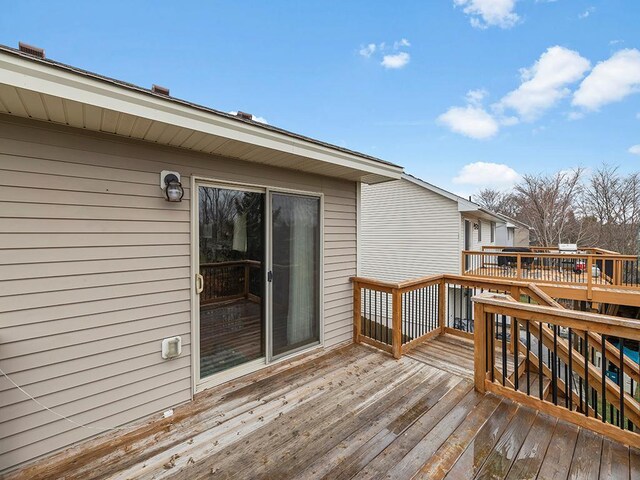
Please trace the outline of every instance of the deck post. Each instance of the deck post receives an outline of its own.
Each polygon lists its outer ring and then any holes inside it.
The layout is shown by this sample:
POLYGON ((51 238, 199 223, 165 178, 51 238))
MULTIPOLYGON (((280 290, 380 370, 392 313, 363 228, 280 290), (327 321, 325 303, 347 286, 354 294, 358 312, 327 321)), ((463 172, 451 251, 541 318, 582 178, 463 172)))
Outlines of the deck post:
POLYGON ((446 279, 443 278, 438 285, 438 317, 440 325, 440 333, 444 335, 447 323, 446 314, 446 297, 447 293, 446 286, 446 279))
POLYGON ((484 304, 477 302, 474 305, 474 376, 475 390, 480 393, 485 393, 485 384, 487 368, 487 348, 486 321, 484 304))
POLYGON ((354 300, 353 308, 354 322, 353 327, 354 343, 360 343, 360 338, 362 324, 361 309, 361 288, 359 282, 355 281, 353 283, 353 302, 354 300))
POLYGON ((393 301, 392 320, 392 351, 394 358, 399 359, 402 354, 402 291, 396 288, 392 290, 393 301))
MULTIPOLYGON (((516 270, 516 277, 518 280, 522 279, 522 259, 520 254, 518 253, 516 259, 517 257, 516 270)), ((516 300, 519 301, 519 299, 516 300)))
POLYGON ((587 260, 586 270, 587 278, 587 300, 591 301, 593 297, 592 291, 593 285, 593 259, 592 255, 588 255, 587 260))

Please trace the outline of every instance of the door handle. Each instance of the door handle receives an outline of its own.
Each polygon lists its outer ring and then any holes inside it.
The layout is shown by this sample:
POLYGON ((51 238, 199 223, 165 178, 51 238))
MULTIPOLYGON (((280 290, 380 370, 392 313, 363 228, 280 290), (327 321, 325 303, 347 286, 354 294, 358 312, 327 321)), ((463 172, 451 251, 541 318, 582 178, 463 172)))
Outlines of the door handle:
POLYGON ((202 275, 200 274, 196 274, 195 279, 196 294, 200 294, 203 291, 204 287, 204 279, 202 275))
POLYGON ((268 271, 267 276, 267 280, 268 282, 272 282, 273 278, 273 273, 272 271, 268 271))

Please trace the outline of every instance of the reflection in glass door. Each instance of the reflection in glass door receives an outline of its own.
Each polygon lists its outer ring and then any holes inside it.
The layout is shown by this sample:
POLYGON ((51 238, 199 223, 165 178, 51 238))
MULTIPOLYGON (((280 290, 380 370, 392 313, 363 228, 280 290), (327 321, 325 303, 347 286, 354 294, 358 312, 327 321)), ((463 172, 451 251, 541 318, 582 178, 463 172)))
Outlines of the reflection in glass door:
POLYGON ((199 272, 202 277, 202 290, 199 295, 200 311, 199 319, 200 349, 200 379, 265 356, 263 271, 265 244, 264 221, 265 193, 198 186, 199 216, 199 272))
POLYGON ((272 355, 276 357, 292 352, 320 341, 320 313, 319 309, 320 291, 320 198, 307 196, 271 193, 271 241, 273 278, 272 283, 272 316, 271 321, 272 355))

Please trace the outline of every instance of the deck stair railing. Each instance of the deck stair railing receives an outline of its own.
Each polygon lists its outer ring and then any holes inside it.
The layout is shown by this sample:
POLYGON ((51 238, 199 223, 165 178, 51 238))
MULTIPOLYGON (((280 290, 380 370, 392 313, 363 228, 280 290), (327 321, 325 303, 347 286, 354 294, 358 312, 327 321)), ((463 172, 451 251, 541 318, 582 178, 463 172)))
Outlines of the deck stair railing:
POLYGON ((607 435, 624 443, 638 444, 640 423, 639 364, 628 355, 634 349, 626 348, 640 341, 640 324, 631 320, 575 311, 541 304, 524 304, 505 294, 482 294, 474 298, 475 309, 474 356, 476 390, 489 391, 504 396, 607 435))

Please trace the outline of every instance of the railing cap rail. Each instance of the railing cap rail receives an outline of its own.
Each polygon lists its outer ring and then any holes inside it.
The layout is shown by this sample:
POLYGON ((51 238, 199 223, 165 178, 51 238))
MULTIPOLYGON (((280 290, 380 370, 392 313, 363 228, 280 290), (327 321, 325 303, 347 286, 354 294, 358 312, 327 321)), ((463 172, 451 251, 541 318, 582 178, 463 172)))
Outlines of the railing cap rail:
POLYGON ((531 283, 527 281, 521 281, 502 278, 478 277, 470 275, 440 274, 436 274, 398 282, 384 281, 367 277, 354 276, 349 278, 352 283, 360 283, 372 286, 377 286, 388 289, 401 289, 410 288, 423 283, 427 283, 441 280, 448 283, 457 284, 461 283, 466 284, 473 281, 486 285, 494 285, 497 287, 520 287, 527 288, 531 286, 531 283))
MULTIPOLYGON (((597 247, 579 247, 578 250, 590 252, 594 252, 598 254, 621 255, 619 252, 614 251, 601 248, 597 247)), ((543 251, 558 250, 558 246, 538 246, 530 245, 525 247, 529 248, 534 251, 543 251)), ((514 246, 500 245, 483 245, 481 247, 482 251, 494 249, 512 248, 514 246)))
POLYGON ((605 334, 615 336, 615 330, 624 329, 626 333, 620 335, 630 339, 640 340, 640 322, 624 318, 565 309, 555 307, 529 304, 517 302, 508 295, 492 293, 483 293, 473 297, 472 301, 478 304, 488 305, 501 308, 507 311, 514 311, 521 312, 521 314, 515 313, 516 318, 528 319, 525 317, 543 316, 542 322, 554 323, 554 319, 561 323, 565 320, 582 323, 585 330, 591 330, 589 326, 603 327, 597 330, 606 330, 605 334), (628 331, 633 331, 633 336, 628 336, 628 331))
POLYGON ((507 252, 480 250, 463 250, 462 253, 466 255, 483 255, 487 257, 503 256, 514 257, 553 258, 557 258, 572 259, 572 258, 583 259, 588 257, 592 257, 597 260, 637 260, 638 257, 633 255, 623 255, 616 253, 609 254, 587 253, 564 253, 558 252, 554 253, 542 252, 507 252))

